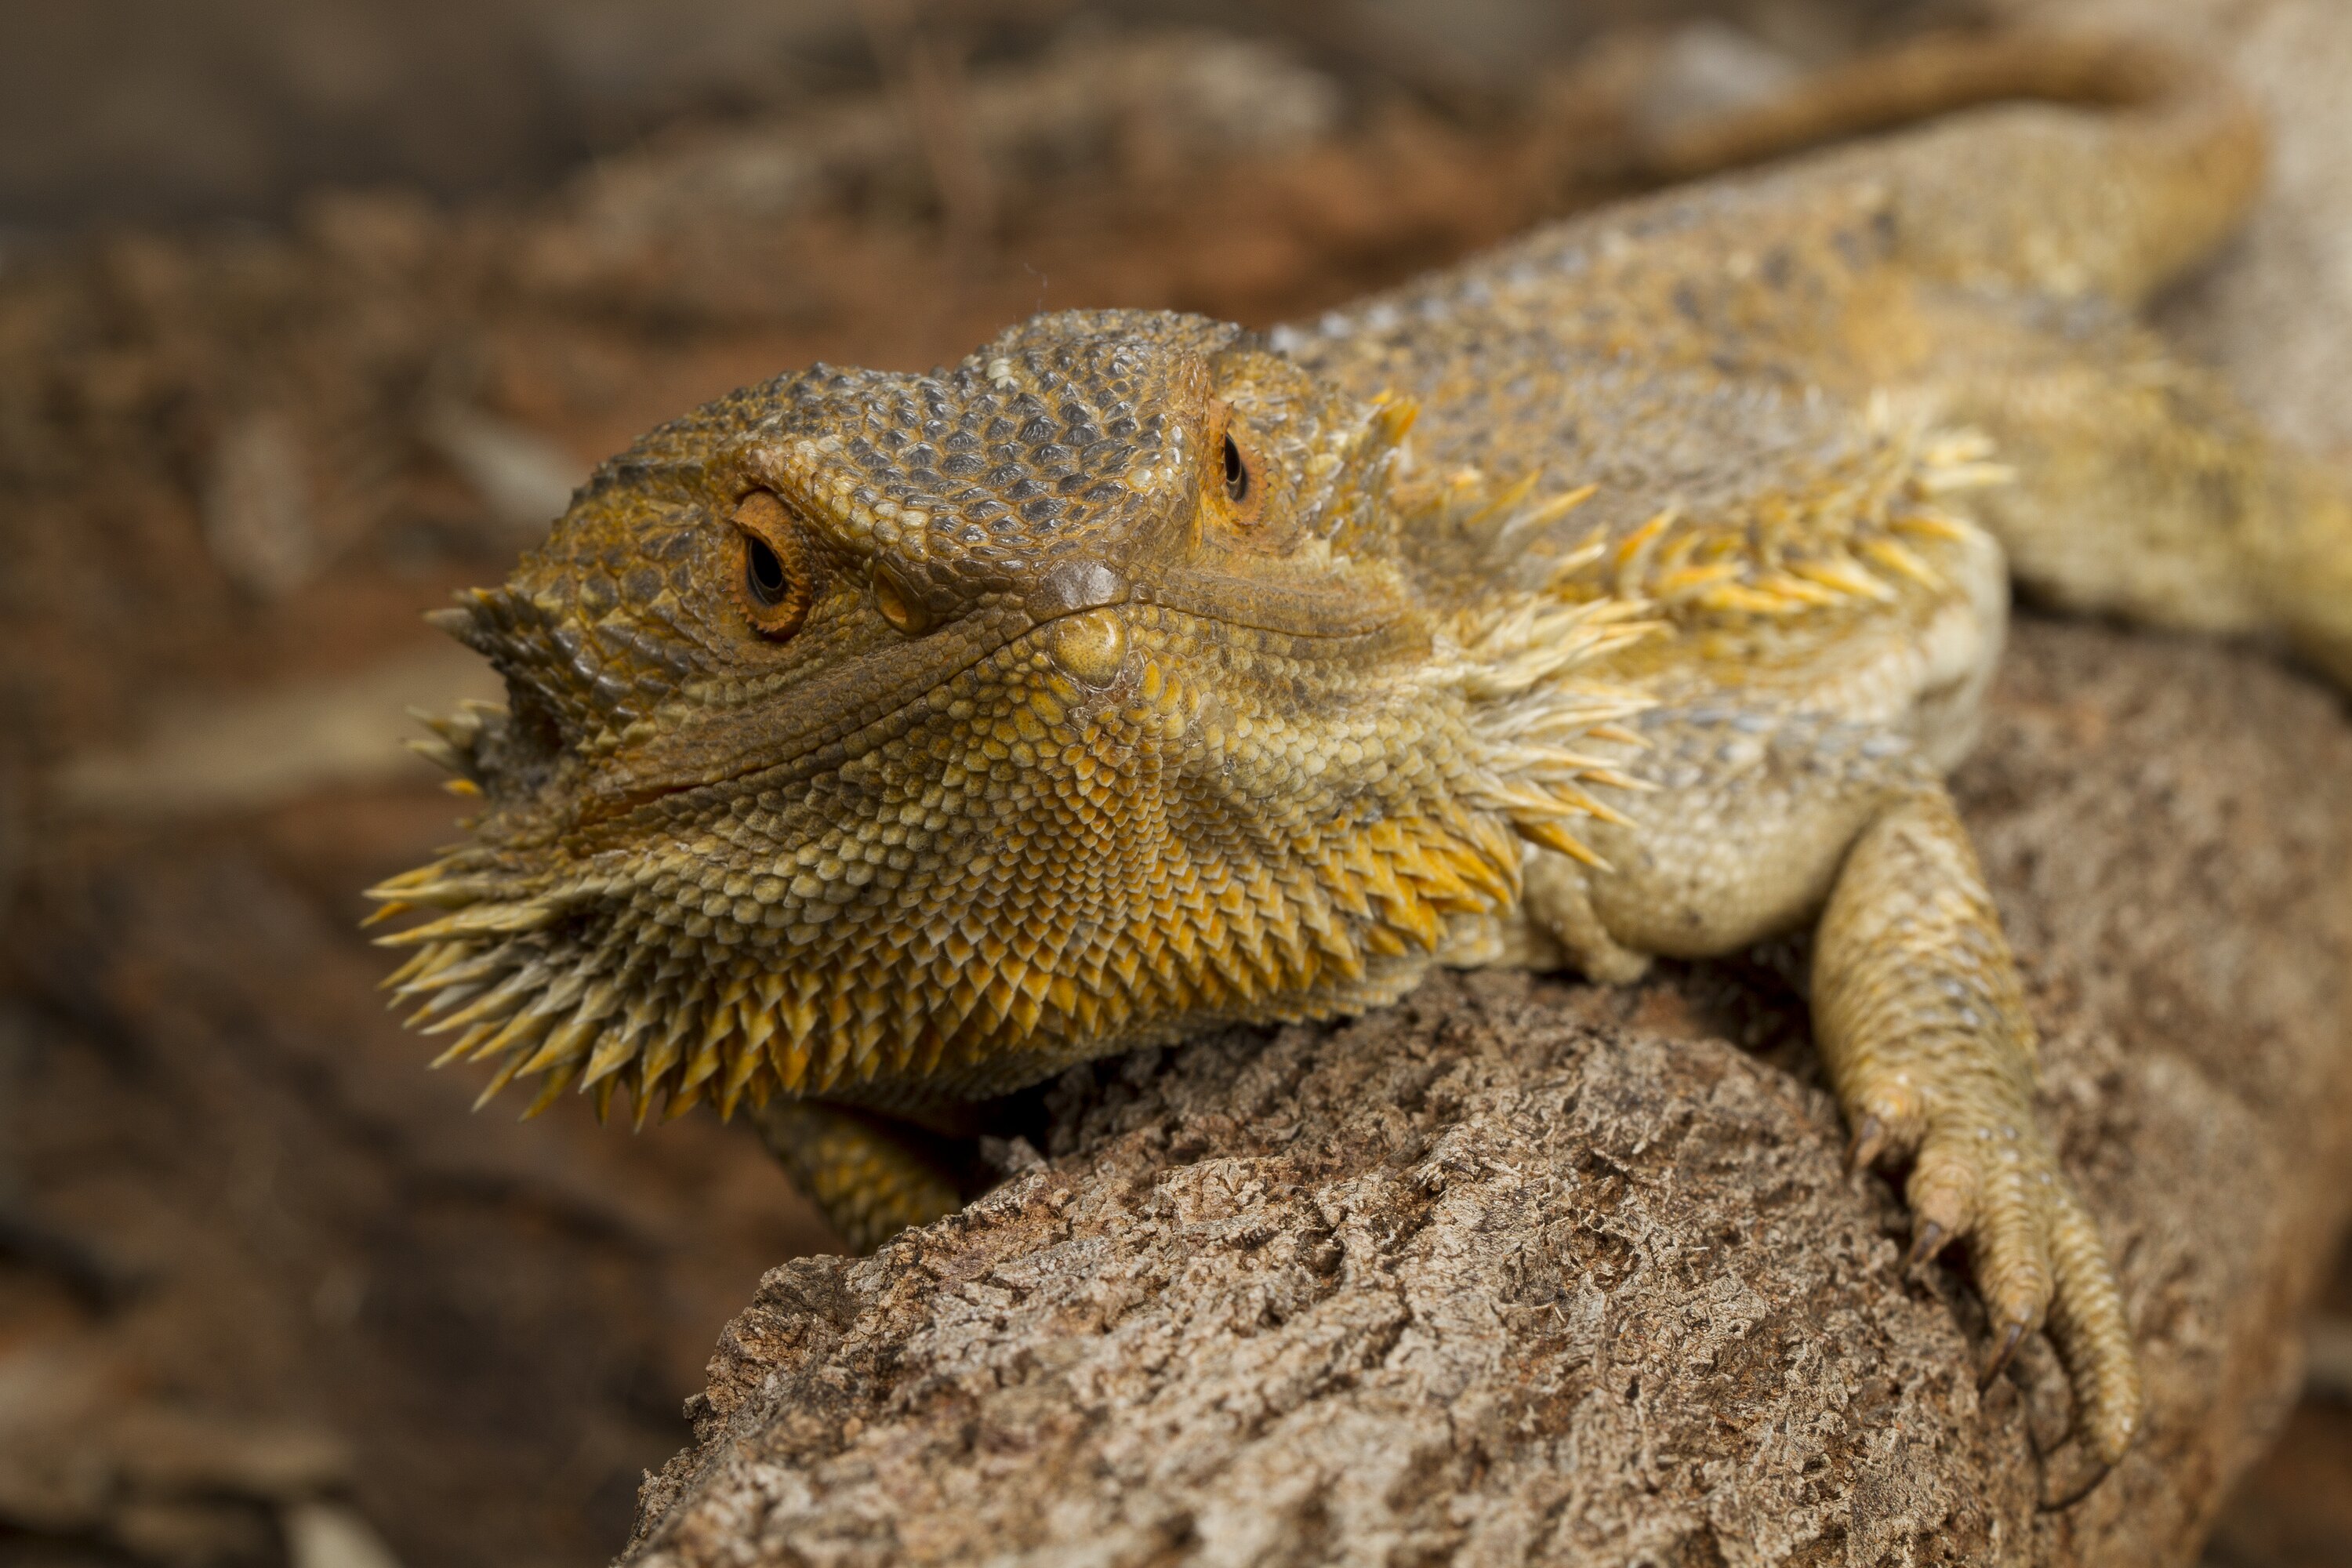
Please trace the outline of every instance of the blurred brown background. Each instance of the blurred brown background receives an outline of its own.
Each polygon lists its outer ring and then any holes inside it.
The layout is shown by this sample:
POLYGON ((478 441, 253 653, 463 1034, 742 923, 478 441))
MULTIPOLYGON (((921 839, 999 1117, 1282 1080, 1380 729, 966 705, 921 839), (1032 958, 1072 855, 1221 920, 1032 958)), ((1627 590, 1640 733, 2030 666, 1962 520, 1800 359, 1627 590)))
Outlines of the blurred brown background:
MULTIPOLYGON (((0 1564, 593 1564, 623 1542, 639 1475, 676 1449, 711 1340, 767 1266, 833 1243, 747 1136, 699 1117, 632 1137, 570 1102, 530 1125, 467 1111, 473 1083, 421 1070, 429 1051, 378 1012, 358 889, 446 839, 459 807, 401 747, 405 708, 496 694, 483 669, 416 620, 458 585, 498 578, 597 457, 703 398, 816 357, 900 367, 940 362, 1039 306, 1168 305, 1264 323, 1311 311, 1633 186, 1625 152, 1645 135, 1780 91, 1819 66, 1910 29, 1981 21, 1969 4, 1853 0, 1345 0, 1158 5, 1003 0, 7 0, 0 7, 0 1564)), ((2339 1316, 2321 1323, 2311 1393, 2220 1528, 2210 1563, 2352 1563, 2352 1350, 2339 1316)))

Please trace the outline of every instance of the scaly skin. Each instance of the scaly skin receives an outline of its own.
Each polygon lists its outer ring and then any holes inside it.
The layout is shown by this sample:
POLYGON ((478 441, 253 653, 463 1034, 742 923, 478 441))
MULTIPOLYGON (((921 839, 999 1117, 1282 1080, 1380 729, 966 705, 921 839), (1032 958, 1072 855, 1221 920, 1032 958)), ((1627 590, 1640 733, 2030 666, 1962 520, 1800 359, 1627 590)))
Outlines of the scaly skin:
POLYGON ((1918 1258, 1967 1237, 2000 1359, 2046 1327, 2074 1377, 2088 1454, 2108 1464, 2131 1442, 2140 1403, 2129 1331, 2102 1245, 2035 1121, 2033 1029, 1989 895, 1939 776, 1965 750, 2004 628, 2008 562, 2054 597, 2168 624, 2277 631, 2342 678, 2352 672, 2352 512, 2334 479, 2272 451, 2214 390, 2129 321, 2129 309, 2224 236, 2254 181, 2260 143, 2234 101, 2147 59, 2049 51, 2125 108, 2002 107, 1582 218, 1316 324, 1262 336, 1197 318, 1116 311, 1042 316, 930 376, 814 369, 743 391, 655 432, 604 468, 510 582, 446 616, 507 677, 511 704, 447 721, 442 758, 487 798, 471 843, 378 890, 389 911, 429 910, 396 984, 460 1057, 609 1102, 751 1105, 787 1165, 860 1247, 959 1201, 940 1142, 958 1110, 1087 1058, 1234 1022, 1323 1018, 1389 1001, 1437 962, 1575 964, 1603 980, 1637 975, 1651 954, 1713 954, 1813 924, 1819 1041, 1863 1160, 1906 1163, 1918 1258))

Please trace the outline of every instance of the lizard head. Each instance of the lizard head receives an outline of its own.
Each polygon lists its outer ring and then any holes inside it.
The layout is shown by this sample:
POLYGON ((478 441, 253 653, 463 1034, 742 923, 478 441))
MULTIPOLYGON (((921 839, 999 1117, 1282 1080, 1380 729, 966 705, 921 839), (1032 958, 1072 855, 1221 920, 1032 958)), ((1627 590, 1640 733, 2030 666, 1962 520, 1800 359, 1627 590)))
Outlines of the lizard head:
POLYGON ((1441 942, 1447 921, 1509 897, 1517 858, 1507 831, 1457 804, 1458 719, 1426 693, 1434 637, 1401 571, 1384 482, 1410 414, 1343 395, 1240 329, 1181 315, 1072 312, 1034 320, 948 370, 919 376, 816 368, 733 395, 654 432, 602 468, 503 588, 473 592, 439 618, 505 676, 509 704, 442 723, 441 758, 485 798, 471 843, 375 890, 389 911, 440 911, 389 940, 417 950, 395 981, 463 1055, 546 1076, 541 1103, 570 1083, 685 1105, 783 1091, 889 1103, 1004 1091, 1076 1059, 1225 1018, 1302 1017, 1394 993, 1441 942))

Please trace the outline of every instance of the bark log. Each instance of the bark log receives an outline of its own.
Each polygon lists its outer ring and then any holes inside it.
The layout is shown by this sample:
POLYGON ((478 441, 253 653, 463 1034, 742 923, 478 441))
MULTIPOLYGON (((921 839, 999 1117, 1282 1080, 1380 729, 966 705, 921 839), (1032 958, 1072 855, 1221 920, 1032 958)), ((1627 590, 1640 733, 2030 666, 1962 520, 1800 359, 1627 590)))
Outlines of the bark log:
POLYGON ((2250 651, 2028 619, 2002 677, 1986 743, 1958 782, 2046 1033, 2044 1111, 2116 1255, 2148 1374, 2147 1435, 2105 1485, 2068 1510, 2037 1510, 2040 1458, 2065 1424, 2063 1377, 2041 1346, 1980 1396, 1981 1317, 1959 1271, 1902 1268, 1903 1214, 1886 1181, 1842 1170, 1843 1130, 1805 1043, 1795 951, 1671 970, 1630 991, 1502 973, 1440 975, 1399 1006, 1336 1026, 1234 1033, 1076 1072, 1051 1095, 1051 1162, 869 1260, 805 1258, 773 1271, 720 1342, 691 1448, 647 1483, 629 1561, 651 1568, 727 1563, 1547 1561, 1636 1563, 2182 1563, 2298 1384, 2297 1321, 2344 1216, 2352 1143, 2352 729, 2334 695, 2250 651))

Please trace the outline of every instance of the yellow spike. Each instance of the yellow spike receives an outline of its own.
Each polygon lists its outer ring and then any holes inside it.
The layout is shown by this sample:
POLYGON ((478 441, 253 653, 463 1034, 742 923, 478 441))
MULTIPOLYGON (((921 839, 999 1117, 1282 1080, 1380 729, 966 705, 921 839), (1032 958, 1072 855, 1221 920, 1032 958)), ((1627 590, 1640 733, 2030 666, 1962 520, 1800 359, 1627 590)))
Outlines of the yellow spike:
POLYGON ((607 1032, 598 1042, 583 1075, 583 1089, 596 1087, 600 1089, 613 1081, 612 1076, 640 1055, 637 1031, 625 1026, 607 1032))
POLYGON ((1840 605, 1845 596, 1842 592, 1787 572, 1772 572, 1759 579, 1756 586, 1761 591, 1817 607, 1827 607, 1840 605))
POLYGON ((777 1031, 778 1020, 774 1012, 747 1003, 739 1009, 739 1019, 745 1041, 745 1048, 756 1055, 763 1053, 768 1041, 777 1031))
POLYGON ((1512 825, 1521 836, 1598 870, 1607 871, 1612 869, 1609 863, 1580 841, 1557 818, 1516 818, 1512 825))
POLYGON ((1710 563, 1687 567, 1662 574, 1651 584, 1651 591, 1657 598, 1672 601, 1695 595, 1700 591, 1718 584, 1736 579, 1743 569, 1738 563, 1717 562, 1710 563))
POLYGON ((662 1121, 666 1123, 684 1115, 699 1103, 703 1096, 703 1085, 698 1082, 693 1085, 681 1087, 667 1092, 662 1114, 662 1121))
POLYGON ((1559 781, 1551 785, 1548 793, 1562 804, 1612 826, 1633 827, 1636 826, 1633 820, 1607 804, 1592 796, 1573 784, 1559 781))
POLYGON ((1433 901, 1474 907, 1478 903, 1468 885, 1449 862, 1449 858, 1438 847, 1414 846, 1400 857, 1400 869, 1416 884, 1423 897, 1433 901))
POLYGON ((488 1105, 520 1072, 526 1053, 519 1050, 510 1054, 494 1075, 474 1103, 473 1110, 478 1112, 488 1105))
POLYGON ((1985 432, 1969 427, 1959 427, 1936 432, 1921 451, 1922 461, 1939 466, 1979 461, 1990 458, 1997 448, 1990 436, 1985 432))
POLYGON ((446 966, 436 965, 431 971, 399 986, 398 993, 404 997, 451 988, 466 989, 472 994, 503 980, 518 967, 515 955, 508 943, 490 944, 465 944, 458 956, 446 966))
POLYGON ((1375 398, 1376 418, 1386 444, 1391 447, 1402 443, 1416 422, 1420 407, 1418 401, 1386 388, 1375 398))
POLYGON ((495 882, 477 876, 459 875, 402 889, 396 895, 388 893, 382 888, 368 889, 367 897, 389 897, 406 907, 426 904, 446 909, 467 908, 482 902, 484 894, 497 887, 495 882))
POLYGON ((543 962, 530 962, 499 981, 492 989, 446 1016, 436 1019, 423 1031, 429 1035, 466 1026, 477 1021, 492 1021, 505 1017, 523 1003, 523 999, 545 982, 551 971, 543 962))
POLYGON ((1696 601, 1699 606, 1711 612, 1780 616, 1799 606, 1795 602, 1759 590, 1745 584, 1727 583, 1709 589, 1698 595, 1696 601))
MULTIPOLYGON (((415 952, 377 985, 379 990, 387 990, 401 985, 411 979, 445 966, 439 960, 453 951, 459 952, 467 951, 467 943, 446 943, 425 947, 415 952)), ((395 998, 386 1005, 397 1005, 399 998, 395 998)))
POLYGON ((374 939, 378 945, 389 947, 412 946, 464 936, 488 933, 514 934, 543 929, 558 919, 555 908, 533 901, 482 904, 456 911, 426 924, 374 939))
POLYGON ((1034 1033, 1043 1011, 1037 1001, 1024 992, 1013 995, 1011 1005, 1012 1017, 1022 1034, 1034 1033))
MULTIPOLYGON (((453 1008, 481 994, 487 987, 480 984, 459 984, 429 994, 404 1023, 404 1027, 415 1029, 425 1025, 435 1015, 446 1008, 453 1008)), ((410 998, 403 997, 396 1002, 404 1002, 410 998)))
POLYGON ((1893 539, 1875 539, 1864 542, 1860 547, 1860 552, 1873 561, 1915 581, 1930 589, 1942 589, 1945 579, 1916 553, 1893 539))
POLYGON ((2017 476, 2015 468, 2007 464, 1987 461, 1957 463, 1949 466, 1929 465, 1917 477, 1914 483, 1921 492, 1930 496, 2007 484, 2014 481, 2017 476))
POLYGON ((576 1058, 547 1074, 538 1093, 518 1121, 530 1121, 541 1114, 558 1100, 577 1072, 576 1058))
POLYGON ((392 899, 446 879, 460 862, 454 855, 445 858, 386 879, 365 890, 364 896, 380 899, 392 899))
POLYGON ((1964 542, 1971 536, 1972 531, 1968 524, 1943 512, 1922 509, 1915 509, 1896 515, 1889 520, 1887 526, 1896 531, 1955 542, 1964 542))
POLYGON ((1544 526, 1572 511, 1588 501, 1597 493, 1600 487, 1597 483, 1588 483, 1561 493, 1543 502, 1517 524, 1523 529, 1544 526))
MULTIPOLYGON (((1513 483, 1474 513, 1471 521, 1481 520, 1510 510, 1517 505, 1537 487, 1541 476, 1538 470, 1529 472, 1513 483)), ((1511 530, 1516 532, 1517 520, 1514 520, 1511 530)))
POLYGON ((1434 910, 1423 900, 1400 886, 1397 896, 1386 902, 1384 913, 1388 923, 1407 931, 1423 949, 1433 950, 1442 942, 1444 932, 1443 921, 1434 910))
POLYGON ((716 1074, 723 1060, 719 1037, 706 1037, 689 1058, 681 1079, 681 1090, 697 1090, 716 1074))
POLYGON ((1640 557, 1676 520, 1679 514, 1678 508, 1669 507, 1659 511, 1629 533, 1614 552, 1613 566, 1621 580, 1621 585, 1630 590, 1636 584, 1635 565, 1640 557))
POLYGON ((1327 931, 1318 931, 1313 933, 1317 946, 1334 967, 1349 979, 1360 979, 1364 969, 1363 957, 1349 932, 1336 926, 1327 931))
POLYGON ((1547 575, 1541 591, 1547 595, 1557 594, 1570 584, 1570 581, 1584 569, 1601 558, 1607 552, 1607 542, 1604 532, 1596 529, 1591 536, 1580 545, 1559 559, 1547 575))
POLYGON ((653 1100, 654 1080, 649 1080, 644 1074, 641 1058, 634 1081, 631 1085, 632 1107, 631 1129, 633 1133, 641 1132, 646 1121, 653 1100))
POLYGON ((584 1017, 584 1009, 566 1016, 559 1026, 555 1026, 524 1068, 527 1073, 541 1073, 586 1054, 590 1038, 598 1021, 584 1017))
POLYGON ((466 1058, 491 1034, 499 1027, 499 1020, 493 1020, 478 1024, 428 1064, 429 1068, 436 1069, 466 1058))
POLYGON ((607 1124, 614 1089, 618 1087, 619 1079, 613 1078, 607 1078, 594 1086, 594 1113, 600 1126, 607 1124))
POLYGON ((739 1038, 735 1043, 736 1048, 729 1052, 728 1069, 722 1089, 719 1107, 722 1121, 730 1121, 752 1077, 764 1067, 764 1058, 739 1038))
POLYGON ((684 1007, 673 1002, 675 1010, 657 1040, 644 1052, 641 1068, 642 1080, 649 1086, 662 1079, 679 1058, 690 1016, 684 1007))
POLYGON ((810 1061, 809 1052, 803 1043, 780 1031, 768 1041, 767 1051, 770 1069, 785 1093, 798 1093, 805 1082, 810 1061))
POLYGON ((1883 602, 1894 598, 1893 590, 1850 558, 1840 556, 1792 563, 1789 569, 1790 573, 1840 593, 1883 602))
POLYGON ((486 1058, 509 1049, 528 1057, 540 1034, 550 1027, 554 1020, 550 1015, 524 1013, 507 1019, 495 1035, 478 1050, 477 1056, 486 1058))

